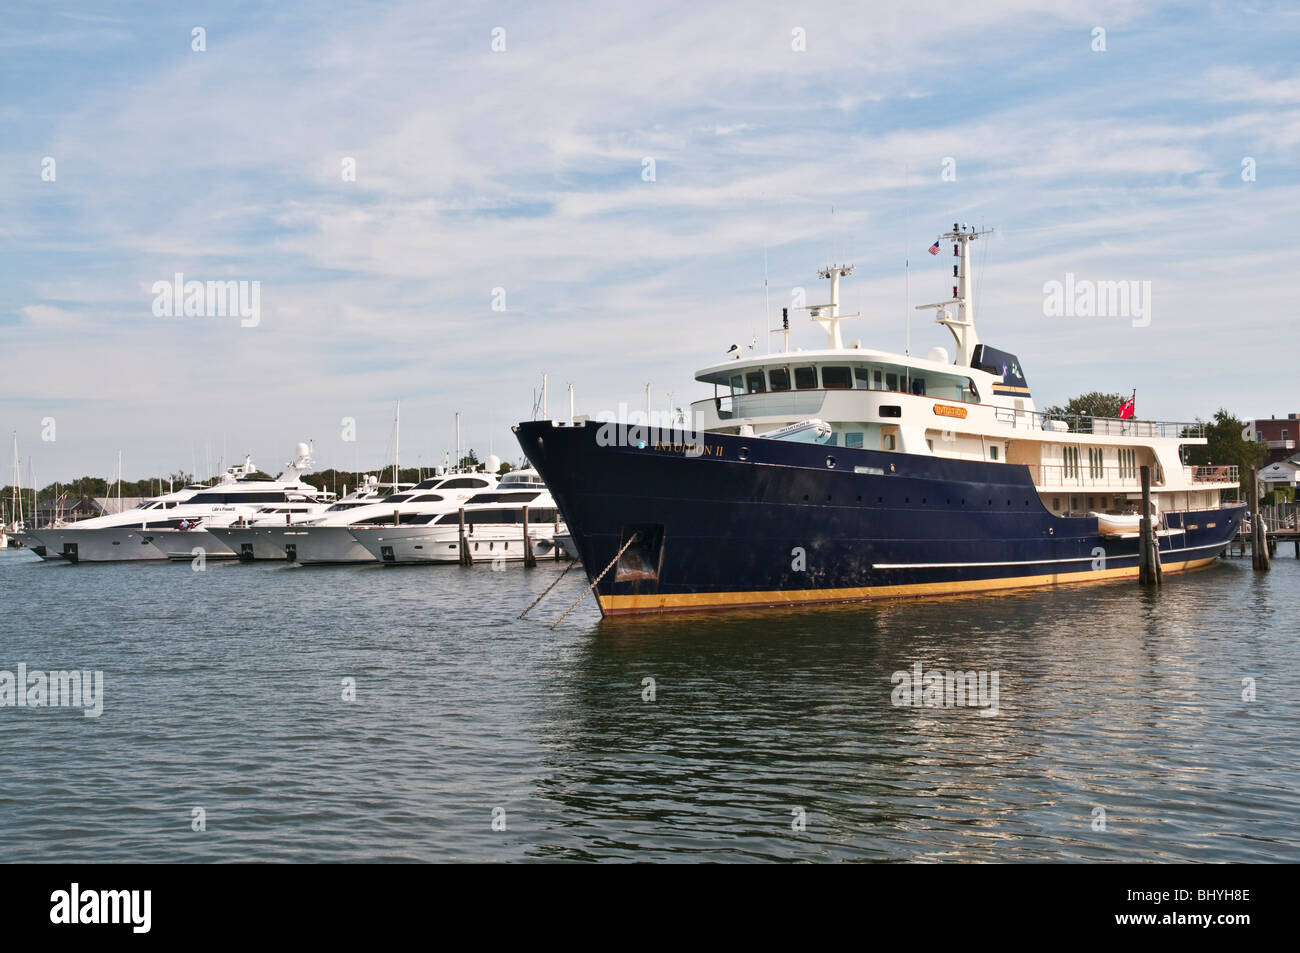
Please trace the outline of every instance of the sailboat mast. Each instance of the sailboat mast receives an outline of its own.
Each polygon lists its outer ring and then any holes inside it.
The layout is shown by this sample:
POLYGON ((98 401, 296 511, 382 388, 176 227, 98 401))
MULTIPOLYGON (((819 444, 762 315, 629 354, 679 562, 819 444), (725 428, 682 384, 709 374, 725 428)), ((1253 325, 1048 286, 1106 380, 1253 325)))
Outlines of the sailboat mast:
POLYGON ((14 478, 12 515, 16 514, 15 518, 18 523, 22 523, 22 499, 20 487, 21 479, 16 429, 13 433, 13 468, 14 478))
POLYGON ((394 459, 394 478, 393 483, 394 491, 398 490, 399 476, 400 421, 400 399, 397 403, 395 426, 394 459))

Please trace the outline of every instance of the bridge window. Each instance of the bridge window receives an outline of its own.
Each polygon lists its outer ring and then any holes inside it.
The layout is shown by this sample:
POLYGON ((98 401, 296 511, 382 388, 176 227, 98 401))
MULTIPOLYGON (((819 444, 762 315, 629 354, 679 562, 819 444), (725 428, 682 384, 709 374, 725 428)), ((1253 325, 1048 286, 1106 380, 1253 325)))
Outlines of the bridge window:
POLYGON ((864 439, 864 434, 861 432, 846 432, 845 437, 845 444, 846 448, 859 449, 863 449, 864 439))
POLYGON ((743 394, 745 392, 743 376, 739 374, 730 377, 730 385, 732 394, 735 395, 743 394))
POLYGON ((794 368, 795 382, 796 389, 817 389, 817 377, 816 368, 811 366, 798 367, 794 368))
POLYGON ((771 391, 787 391, 791 389, 790 373, 789 369, 785 367, 770 369, 768 374, 771 391))
POLYGON ((852 373, 850 368, 846 366, 840 367, 822 367, 822 374, 823 388, 828 389, 852 389, 852 373))
POLYGON ((853 367, 854 381, 854 389, 870 389, 869 369, 864 367, 853 367))
POLYGON ((887 390, 892 391, 898 391, 898 375, 894 373, 889 373, 885 375, 886 380, 887 390))
POLYGON ((749 372, 746 376, 747 392, 752 394, 765 392, 765 379, 763 370, 749 372))

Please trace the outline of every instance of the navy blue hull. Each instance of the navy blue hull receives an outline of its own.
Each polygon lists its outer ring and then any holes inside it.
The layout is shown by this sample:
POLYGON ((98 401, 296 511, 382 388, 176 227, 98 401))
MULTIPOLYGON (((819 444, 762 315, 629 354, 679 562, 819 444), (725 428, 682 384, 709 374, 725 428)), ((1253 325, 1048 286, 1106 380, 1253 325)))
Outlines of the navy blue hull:
MULTIPOLYGON (((953 593, 1133 576, 1138 568, 1138 539, 1099 535, 1095 518, 1059 518, 1042 506, 1027 467, 724 435, 652 434, 650 439, 593 422, 573 427, 531 421, 517 427, 517 438, 555 497, 590 579, 598 576, 626 544, 616 569, 603 576, 596 590, 603 613, 715 608, 953 593)), ((1245 507, 1231 507, 1165 516, 1170 533, 1160 537, 1161 564, 1168 572, 1205 566, 1224 549, 1236 531, 1245 507)))

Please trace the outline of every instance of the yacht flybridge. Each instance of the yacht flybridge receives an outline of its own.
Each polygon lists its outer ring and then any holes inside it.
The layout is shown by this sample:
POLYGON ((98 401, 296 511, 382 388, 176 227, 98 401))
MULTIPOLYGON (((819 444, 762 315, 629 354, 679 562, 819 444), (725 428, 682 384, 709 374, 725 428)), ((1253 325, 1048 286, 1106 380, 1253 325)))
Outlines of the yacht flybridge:
POLYGON ((789 350, 789 322, 780 329, 786 344, 778 354, 732 356, 695 374, 715 394, 692 405, 693 428, 665 431, 623 423, 528 421, 515 428, 521 444, 551 490, 591 578, 617 558, 615 567, 596 584, 602 612, 611 613, 824 601, 972 591, 1133 576, 1138 572, 1137 533, 1131 522, 1141 502, 1140 468, 1150 466, 1161 563, 1169 572, 1208 565, 1233 536, 1245 507, 1220 505, 1221 491, 1237 487, 1237 468, 1184 466, 1180 448, 1206 442, 1199 424, 1045 415, 1037 411, 1023 365, 1015 354, 982 343, 975 324, 970 245, 987 232, 957 224, 935 244, 952 243, 952 296, 924 306, 951 335, 954 354, 936 346, 923 358, 843 344, 839 303, 839 284, 853 266, 832 265, 819 274, 830 281, 830 301, 806 309, 828 336, 822 350, 789 350))

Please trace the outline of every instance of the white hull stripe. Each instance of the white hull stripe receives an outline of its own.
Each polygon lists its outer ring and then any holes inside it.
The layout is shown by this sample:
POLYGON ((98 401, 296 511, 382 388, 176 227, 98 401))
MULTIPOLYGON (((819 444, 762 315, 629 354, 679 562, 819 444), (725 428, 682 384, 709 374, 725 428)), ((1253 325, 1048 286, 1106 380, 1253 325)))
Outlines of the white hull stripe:
MULTIPOLYGON (((959 568, 975 568, 1040 565, 1047 566, 1065 563, 1090 563, 1101 557, 1088 556, 1049 560, 1033 560, 982 562, 927 563, 893 564, 872 564, 871 569, 876 570, 959 568)), ((1227 542, 1220 544, 1210 544, 1197 547, 1161 550, 1162 557, 1213 549, 1221 549, 1229 544, 1227 542)), ((1114 558, 1136 558, 1138 553, 1120 556, 1114 558)))

